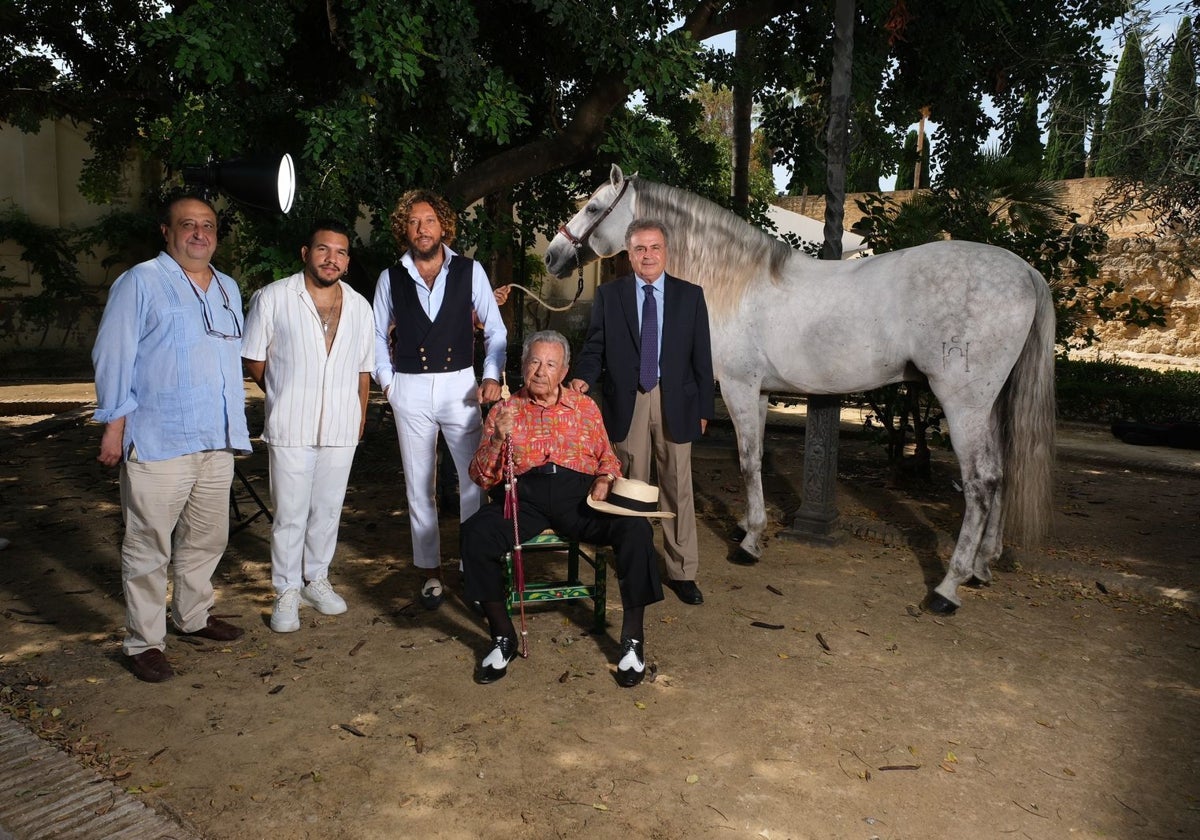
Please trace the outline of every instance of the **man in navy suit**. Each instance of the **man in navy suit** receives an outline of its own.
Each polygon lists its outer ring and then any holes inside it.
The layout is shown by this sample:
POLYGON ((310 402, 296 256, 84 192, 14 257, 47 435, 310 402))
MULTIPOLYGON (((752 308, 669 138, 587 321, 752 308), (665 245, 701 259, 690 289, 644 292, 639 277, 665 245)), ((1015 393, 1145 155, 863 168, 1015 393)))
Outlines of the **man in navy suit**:
POLYGON ((695 581, 699 562, 691 472, 691 443, 702 435, 714 413, 714 384, 707 309, 702 288, 667 274, 668 231, 658 220, 642 219, 631 222, 624 239, 634 272, 598 288, 586 340, 577 360, 571 387, 586 394, 604 372, 602 410, 606 429, 627 477, 649 482, 651 455, 656 466, 663 510, 677 514, 674 520, 663 520, 668 585, 685 604, 702 604, 703 596, 695 581))

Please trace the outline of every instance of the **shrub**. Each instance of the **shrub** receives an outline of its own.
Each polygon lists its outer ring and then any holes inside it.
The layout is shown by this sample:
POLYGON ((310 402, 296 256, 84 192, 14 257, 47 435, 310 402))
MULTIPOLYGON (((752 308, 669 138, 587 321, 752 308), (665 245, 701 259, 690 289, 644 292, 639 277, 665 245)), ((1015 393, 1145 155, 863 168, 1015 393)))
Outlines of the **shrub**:
POLYGON ((1060 420, 1108 423, 1115 420, 1128 420, 1142 422, 1200 421, 1200 372, 1176 370, 1157 371, 1111 361, 1084 361, 1059 358, 1056 363, 1057 402, 1060 420))

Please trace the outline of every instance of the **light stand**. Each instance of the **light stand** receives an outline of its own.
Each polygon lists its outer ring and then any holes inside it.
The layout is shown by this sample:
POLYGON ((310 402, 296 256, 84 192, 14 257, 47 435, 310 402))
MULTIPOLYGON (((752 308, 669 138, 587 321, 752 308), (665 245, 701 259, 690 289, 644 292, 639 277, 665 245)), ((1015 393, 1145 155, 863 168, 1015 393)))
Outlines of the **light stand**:
POLYGON ((280 158, 256 157, 182 167, 183 180, 186 184, 213 188, 224 193, 236 202, 268 211, 277 211, 287 214, 292 207, 295 195, 296 183, 294 162, 289 154, 285 154, 280 158))

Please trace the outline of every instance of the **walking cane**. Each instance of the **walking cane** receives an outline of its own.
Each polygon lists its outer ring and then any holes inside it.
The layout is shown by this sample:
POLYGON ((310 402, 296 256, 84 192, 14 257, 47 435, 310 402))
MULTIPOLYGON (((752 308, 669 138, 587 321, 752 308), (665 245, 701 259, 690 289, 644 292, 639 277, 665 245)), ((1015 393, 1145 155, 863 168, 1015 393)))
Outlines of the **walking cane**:
POLYGON ((504 452, 505 499, 504 517, 513 521, 514 541, 513 555, 514 565, 514 586, 517 593, 520 612, 521 634, 521 644, 520 657, 528 658, 527 632, 524 603, 525 584, 522 547, 519 529, 517 479, 514 463, 514 447, 511 434, 505 437, 504 452))

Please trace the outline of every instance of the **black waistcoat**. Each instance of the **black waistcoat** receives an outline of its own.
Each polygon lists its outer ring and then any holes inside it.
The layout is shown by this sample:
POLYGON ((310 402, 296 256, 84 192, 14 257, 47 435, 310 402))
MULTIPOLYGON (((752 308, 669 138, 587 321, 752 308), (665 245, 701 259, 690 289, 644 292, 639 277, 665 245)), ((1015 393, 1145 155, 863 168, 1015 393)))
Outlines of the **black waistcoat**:
POLYGON ((389 269, 393 305, 394 335, 392 362, 396 372, 407 373, 453 372, 472 366, 474 345, 472 290, 473 260, 455 254, 451 259, 447 274, 445 294, 436 318, 431 321, 420 303, 413 279, 403 265, 395 265, 389 269))

